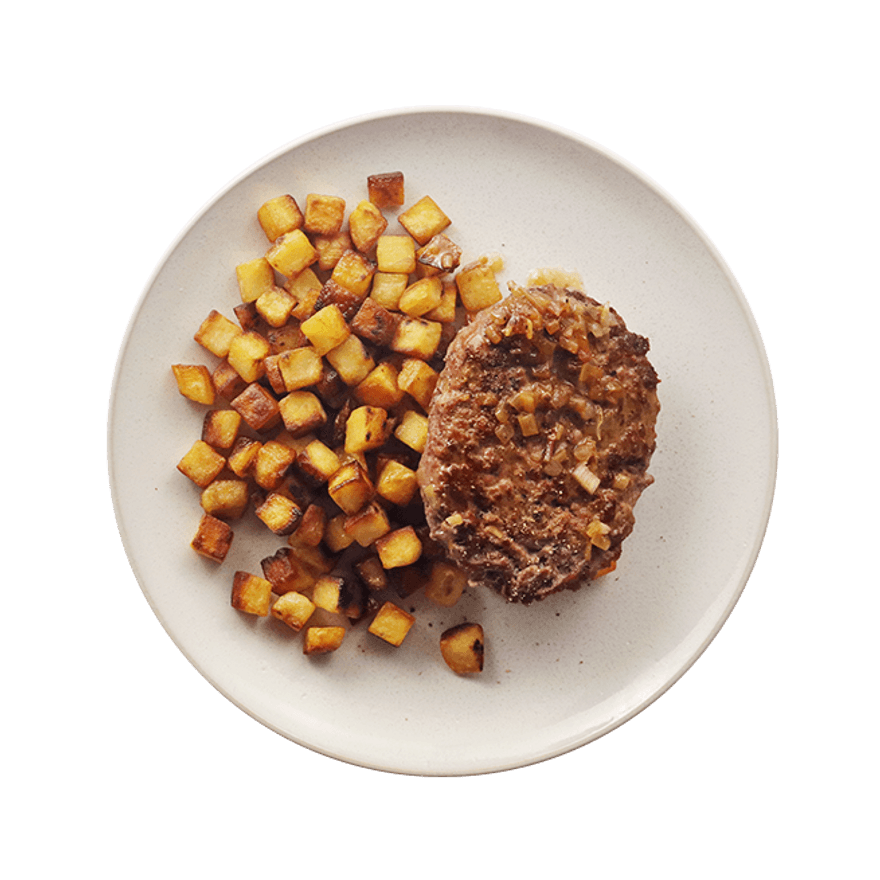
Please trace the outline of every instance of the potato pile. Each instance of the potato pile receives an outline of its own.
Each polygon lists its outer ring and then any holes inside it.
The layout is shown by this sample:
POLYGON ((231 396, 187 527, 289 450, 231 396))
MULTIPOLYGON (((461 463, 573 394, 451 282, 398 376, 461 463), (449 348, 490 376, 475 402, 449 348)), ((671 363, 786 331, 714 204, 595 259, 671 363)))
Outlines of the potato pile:
MULTIPOLYGON (((276 618, 303 635, 303 652, 311 656, 338 650, 350 626, 369 618, 368 632, 398 647, 417 620, 397 603, 421 588, 435 604, 451 608, 462 594, 467 578, 429 537, 415 473, 427 434, 429 406, 447 346, 467 317, 501 299, 497 260, 482 257, 462 267, 462 249, 446 235, 452 221, 427 194, 405 208, 404 174, 396 172, 367 177, 367 195, 346 215, 346 201, 338 195, 308 193, 302 209, 289 193, 272 198, 260 207, 256 217, 270 244, 264 254, 235 267, 241 302, 234 307, 234 320, 212 309, 193 336, 215 360, 215 364, 175 364, 172 368, 180 394, 207 407, 201 434, 176 467, 200 489, 203 514, 191 547, 206 558, 223 563, 234 536, 232 523, 251 512, 272 532, 287 541, 275 554, 260 561, 260 572, 234 572, 231 603, 239 612, 276 618), (339 617, 339 625, 308 625, 316 609, 339 617), (392 212, 401 229, 388 229, 392 212)), ((467 622, 445 631, 440 638, 441 657, 458 674, 482 671, 484 643, 481 625, 467 622)))

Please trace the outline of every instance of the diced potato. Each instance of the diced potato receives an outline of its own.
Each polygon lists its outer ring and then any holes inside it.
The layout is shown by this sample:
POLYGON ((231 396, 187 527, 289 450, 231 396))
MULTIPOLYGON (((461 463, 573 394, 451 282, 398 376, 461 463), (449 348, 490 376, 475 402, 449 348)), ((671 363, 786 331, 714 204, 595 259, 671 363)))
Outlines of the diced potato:
POLYGON ((223 410, 213 410, 206 414, 203 424, 201 439, 216 449, 230 449, 236 441, 242 420, 241 415, 234 410, 225 409, 223 410))
POLYGON ((415 622, 415 617, 392 602, 388 601, 383 604, 369 626, 368 631, 372 634, 395 646, 400 646, 411 628, 415 622))
POLYGON ((376 244, 380 235, 384 232, 388 224, 380 209, 369 200, 363 200, 352 211, 349 217, 349 227, 352 242, 358 251, 366 252, 372 249, 376 244))
POLYGON ((268 328, 265 335, 275 353, 280 353, 306 346, 309 342, 301 330, 300 322, 295 319, 289 319, 284 325, 278 328, 268 328))
POLYGON ((262 294, 255 302, 255 307, 258 313, 269 326, 275 328, 281 327, 287 322, 296 303, 296 299, 285 289, 277 286, 273 286, 262 294))
POLYGON ((310 345, 282 352, 278 356, 277 364, 285 389, 289 392, 299 390, 316 384, 321 378, 323 367, 321 356, 315 348, 310 345))
POLYGON ((303 214, 294 198, 287 193, 270 199, 259 208, 257 214, 258 221, 269 241, 274 242, 282 235, 300 228, 303 223, 303 214))
POLYGON ((280 595, 290 592, 301 592, 311 587, 315 582, 316 578, 303 564, 290 547, 283 547, 274 554, 261 560, 261 566, 264 577, 271 582, 273 592, 280 595))
POLYGON ((354 250, 348 250, 340 258, 334 268, 331 276, 332 280, 361 298, 366 297, 369 292, 372 278, 376 270, 376 265, 369 260, 362 254, 354 250))
POLYGON ((415 241, 409 235, 396 235, 384 234, 379 237, 376 247, 376 260, 378 272, 382 273, 403 274, 407 275, 416 271, 415 241))
POLYGON ((314 310, 318 311, 327 306, 333 304, 337 306, 346 322, 350 321, 356 314, 365 298, 343 286, 331 277, 323 286, 314 304, 314 310))
POLYGON ((319 269, 326 271, 332 271, 344 253, 352 248, 352 241, 349 233, 345 230, 340 230, 332 235, 313 235, 311 239, 318 254, 317 264, 319 269))
POLYGON ((376 481, 376 493, 396 505, 403 506, 409 504, 418 490, 418 482, 416 472, 410 468, 395 460, 389 460, 384 465, 376 481))
POLYGON ((458 602, 467 584, 467 575, 461 569, 446 561, 436 560, 432 564, 428 580, 425 586, 425 594, 427 598, 436 604, 445 607, 452 607, 458 602))
POLYGON ((395 436, 403 443, 421 454, 424 450, 427 438, 428 426, 428 417, 409 409, 402 417, 394 432, 395 436))
POLYGON ((307 232, 323 235, 333 235, 341 229, 344 220, 345 200, 339 196, 326 195, 311 193, 306 198, 303 227, 307 232))
POLYGON ((280 620, 297 632, 301 630, 313 613, 316 607, 312 601, 301 593, 290 591, 279 597, 271 606, 271 615, 280 620))
POLYGON ((398 385, 398 371, 390 361, 383 361, 372 370, 355 388, 355 396, 364 404, 390 410, 403 399, 404 393, 398 385))
POLYGON ((203 490, 200 500, 201 506, 205 512, 219 519, 227 520, 234 520, 240 518, 247 508, 249 500, 249 487, 247 482, 243 480, 234 480, 216 479, 203 490))
POLYGON ((377 556, 368 556, 354 565, 355 572, 365 586, 369 589, 376 592, 386 589, 389 584, 388 578, 386 572, 377 556))
POLYGON ((414 594, 422 588, 427 579, 427 573, 421 562, 397 570, 398 576, 394 582, 394 589, 398 596, 402 598, 406 598, 414 594))
POLYGON ((328 492, 333 501, 347 514, 353 514, 360 510, 373 497, 374 487, 363 467, 356 461, 349 461, 341 466, 331 477, 328 483, 328 492))
POLYGON ((408 274, 404 272, 389 272, 380 270, 374 275, 371 289, 370 298, 386 309, 392 311, 398 309, 400 298, 408 285, 408 274))
POLYGON ((246 388, 246 383, 228 362, 224 359, 217 366, 211 375, 211 381, 214 387, 216 394, 228 400, 232 400, 246 388))
POLYGON ((316 578, 329 573, 335 568, 338 561, 336 557, 328 556, 320 547, 299 543, 295 535, 291 535, 288 539, 288 543, 297 559, 303 566, 310 573, 316 578))
POLYGON ((234 574, 231 602, 233 607, 243 612, 259 616, 268 616, 271 603, 272 584, 264 578, 242 571, 238 571, 234 574))
POLYGON ((340 345, 325 354, 325 359, 335 369, 345 384, 351 387, 358 384, 375 368, 375 361, 367 352, 361 339, 352 333, 340 345))
POLYGON ((416 281, 405 290, 400 299, 399 304, 400 311, 412 317, 420 317, 438 306, 442 298, 442 283, 439 277, 427 277, 416 281))
POLYGON ((346 513, 341 513, 328 520, 326 529, 324 535, 324 542, 330 550, 336 553, 341 552, 354 543, 354 538, 345 531, 345 521, 347 517, 346 513))
POLYGON ((495 272, 491 265, 485 262, 479 261, 462 269, 456 276, 456 282, 461 300, 465 309, 470 312, 475 312, 492 305, 501 300, 503 296, 496 278, 495 272))
POLYGON ((443 233, 437 233, 427 243, 417 250, 417 261, 420 265, 428 267, 440 273, 449 273, 459 266, 462 253, 461 248, 453 242, 443 233))
POLYGON ((343 342, 350 334, 350 328, 338 306, 333 303, 321 309, 302 323, 301 329, 314 347, 318 354, 322 356, 343 342))
POLYGON ((367 179, 369 201, 379 208, 389 208, 403 206, 405 198, 404 176, 402 172, 391 172, 371 175, 367 179))
POLYGON ((484 665, 485 641, 482 627, 478 624, 472 623, 463 623, 443 631, 440 640, 440 647, 443 658, 449 667, 458 674, 469 674, 482 672, 484 665))
POLYGON ((265 431, 275 426, 280 420, 279 404, 269 391, 261 386, 258 382, 252 382, 236 397, 230 401, 230 405, 241 414, 244 421, 255 431, 265 431))
POLYGON ((197 440, 177 464, 177 469, 203 490, 219 475, 225 466, 226 458, 202 440, 197 440))
POLYGON ((269 440, 261 446, 255 458, 252 474, 256 483, 261 487, 268 490, 274 490, 281 485, 287 472, 296 459, 296 452, 288 446, 276 440, 269 440))
POLYGON ((316 482, 325 483, 339 470, 341 463, 337 454, 320 440, 315 439, 299 452, 296 459, 297 466, 309 477, 316 482))
POLYGON ((215 400, 215 388, 213 384, 211 374, 207 367, 203 365, 187 365, 175 364, 172 368, 179 392, 185 397, 197 403, 212 405, 215 400))
POLYGON ((252 330, 259 330, 262 324, 260 316, 256 309, 256 302, 250 302, 246 303, 242 302, 235 306, 233 310, 236 320, 243 331, 252 330))
POLYGON ((251 438, 242 436, 237 439, 227 459, 227 465, 232 472, 241 478, 250 475, 254 467, 257 455, 262 446, 260 442, 251 438))
POLYGON ((304 435, 322 426, 327 420, 327 416, 319 398, 311 392, 299 390, 287 394, 278 404, 283 422, 287 431, 295 437, 304 435))
POLYGON ((443 325, 438 322, 405 316, 401 318, 390 346, 392 350, 401 354, 426 360, 430 360, 436 353, 441 339, 443 325))
POLYGON ((302 230, 296 229, 279 237, 275 243, 267 252, 265 257, 275 270, 287 277, 295 276, 317 261, 318 253, 302 230))
POLYGON ((211 310, 194 335, 194 340, 217 357, 224 358, 228 355, 230 344, 235 337, 242 333, 241 328, 232 321, 215 310, 211 310))
POLYGON ((399 222, 420 245, 424 245, 434 236, 446 229, 451 223, 450 219, 430 196, 425 196, 418 201, 398 216, 399 222))
POLYGON ((264 371, 264 380, 267 381, 271 389, 276 396, 283 395, 287 390, 280 372, 278 362, 279 354, 269 354, 263 361, 264 371))
POLYGON ((280 493, 270 492, 266 497, 255 509, 256 516, 274 533, 278 535, 288 535, 294 531, 303 514, 302 509, 289 497, 280 493))
POLYGON ((227 359, 229 364, 236 370, 245 382, 251 383, 261 379, 265 372, 263 360, 270 352, 270 346, 267 339, 255 331, 240 332, 230 343, 227 359))
POLYGON ((393 338, 400 316, 381 306, 373 297, 368 297, 360 304, 357 312, 352 318, 350 324, 351 331, 359 337, 379 346, 387 347, 393 338))
POLYGON ((345 451, 349 453, 357 453, 378 448, 384 444, 388 436, 388 414, 383 408, 366 405, 353 409, 346 422, 345 439, 345 451))
POLYGON ((361 547, 368 547, 375 541, 388 533, 391 527, 385 510, 375 502, 371 502, 357 512, 348 516, 344 525, 345 530, 361 547))
POLYGON ((341 626, 311 626, 306 629, 303 644, 303 653, 307 655, 318 655, 333 652, 341 646, 345 635, 345 628, 341 626))
POLYGON ((454 323, 456 319, 456 309, 458 298, 458 293, 455 281, 443 282, 440 304, 429 312, 424 315, 426 319, 446 324, 454 323))
POLYGON ((440 374, 424 361, 416 358, 409 358, 402 364, 398 377, 398 384, 401 390, 413 397, 426 411, 429 407, 440 374))
POLYGON ((292 536, 297 543, 313 547, 317 547, 323 539, 326 530, 327 518, 326 510, 318 504, 308 504, 299 524, 292 536))
POLYGON ((397 568, 413 564, 422 556, 422 545, 413 527, 407 526, 388 533, 376 540, 375 545, 380 561, 385 569, 397 568))
POLYGON ((243 303, 255 302, 261 295, 275 286, 275 276, 274 269, 265 257, 259 257, 236 266, 236 276, 241 297, 243 303))
MULTIPOLYGON (((312 268, 306 268, 294 276, 288 279, 284 286, 287 291, 299 302, 311 292, 320 290, 322 286, 321 281, 315 273, 312 268)), ((298 319, 303 320, 299 315, 295 315, 298 319)))
POLYGON ((228 524, 217 518, 205 513, 201 518, 196 534, 191 542, 191 547, 202 556, 218 563, 222 563, 230 548, 234 534, 232 529, 228 524))
POLYGON ((361 584, 344 578, 325 575, 317 579, 312 592, 312 599, 316 607, 331 613, 342 615, 351 619, 357 619, 363 615, 365 606, 365 593, 361 584))

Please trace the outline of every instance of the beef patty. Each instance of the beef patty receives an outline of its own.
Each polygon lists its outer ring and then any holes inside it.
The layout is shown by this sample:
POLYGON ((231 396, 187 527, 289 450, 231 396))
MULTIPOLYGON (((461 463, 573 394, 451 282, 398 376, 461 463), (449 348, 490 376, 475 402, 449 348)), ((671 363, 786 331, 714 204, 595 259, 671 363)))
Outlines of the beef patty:
POLYGON ((655 446, 655 424, 659 409, 656 372, 647 359, 648 340, 627 330, 618 313, 577 291, 550 286, 513 289, 509 297, 478 314, 453 340, 431 404, 427 444, 419 468, 419 481, 431 535, 445 547, 448 555, 467 571, 471 585, 489 585, 510 602, 530 603, 563 589, 573 589, 613 567, 634 524, 633 507, 642 492, 654 479, 646 472, 655 446))

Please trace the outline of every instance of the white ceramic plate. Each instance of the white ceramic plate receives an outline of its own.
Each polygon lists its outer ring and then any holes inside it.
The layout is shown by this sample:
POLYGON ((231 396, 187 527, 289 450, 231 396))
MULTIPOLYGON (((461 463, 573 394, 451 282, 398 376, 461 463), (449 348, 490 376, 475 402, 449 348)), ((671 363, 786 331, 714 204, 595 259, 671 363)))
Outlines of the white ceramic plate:
POLYGON ((416 775, 463 775, 515 768, 563 753, 613 730, 653 701, 687 670, 719 630, 739 596, 755 561, 769 515, 776 468, 775 406, 766 356, 745 299, 717 252, 679 207, 634 169, 581 137, 531 120, 480 111, 427 109, 379 115, 344 123, 289 145, 230 184, 186 229, 164 259, 137 306, 120 353, 109 418, 110 477, 119 528, 132 568, 152 608, 175 643, 210 683, 254 718, 298 744, 356 765, 416 775), (264 200, 279 194, 335 193, 353 203, 365 197, 367 174, 403 170, 408 203, 429 193, 454 221, 449 232, 470 257, 497 251, 506 259, 502 279, 522 282, 533 268, 556 267, 579 272, 591 297, 614 304, 631 329, 651 339, 651 358, 662 380, 654 483, 636 508, 637 524, 615 573, 577 593, 561 594, 529 608, 509 606, 492 593, 471 590, 454 609, 441 609, 416 596, 406 602, 419 620, 399 650, 356 628, 337 653, 311 660, 301 653, 300 638, 276 621, 243 616, 228 604, 232 575, 238 569, 260 573, 259 561, 284 543, 257 523, 237 525, 234 545, 222 567, 201 559, 188 547, 201 513, 196 489, 174 467, 200 433, 203 410, 177 394, 171 363, 215 363, 191 338, 211 307, 231 315, 238 298, 234 266, 267 250, 254 215, 264 200), (457 678, 439 658, 440 631, 465 619, 481 621, 487 634, 487 664, 480 677, 457 678))

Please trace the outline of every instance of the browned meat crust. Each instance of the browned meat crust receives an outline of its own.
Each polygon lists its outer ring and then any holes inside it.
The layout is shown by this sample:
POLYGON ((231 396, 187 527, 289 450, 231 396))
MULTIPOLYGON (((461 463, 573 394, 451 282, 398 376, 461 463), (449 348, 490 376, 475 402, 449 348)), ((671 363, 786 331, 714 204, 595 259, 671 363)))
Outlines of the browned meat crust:
POLYGON ((444 545, 449 556, 467 570, 472 585, 488 585, 512 602, 529 603, 563 589, 574 589, 614 565, 634 524, 633 507, 644 488, 654 481, 646 472, 656 443, 655 424, 659 408, 656 373, 646 357, 648 340, 627 330, 618 313, 579 292, 548 286, 517 290, 464 327, 452 343, 430 408, 428 441, 418 472, 431 536, 444 545))

